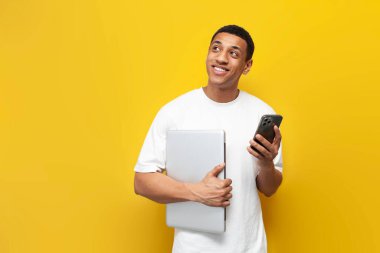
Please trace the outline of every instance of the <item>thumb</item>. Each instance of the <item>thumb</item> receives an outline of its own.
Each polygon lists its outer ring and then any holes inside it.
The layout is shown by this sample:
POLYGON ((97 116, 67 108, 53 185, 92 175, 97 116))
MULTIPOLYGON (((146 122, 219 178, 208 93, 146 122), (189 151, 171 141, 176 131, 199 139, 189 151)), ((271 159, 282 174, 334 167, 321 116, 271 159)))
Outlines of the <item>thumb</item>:
POLYGON ((212 176, 216 177, 224 168, 225 166, 224 162, 220 164, 213 168, 208 174, 208 176, 212 176))

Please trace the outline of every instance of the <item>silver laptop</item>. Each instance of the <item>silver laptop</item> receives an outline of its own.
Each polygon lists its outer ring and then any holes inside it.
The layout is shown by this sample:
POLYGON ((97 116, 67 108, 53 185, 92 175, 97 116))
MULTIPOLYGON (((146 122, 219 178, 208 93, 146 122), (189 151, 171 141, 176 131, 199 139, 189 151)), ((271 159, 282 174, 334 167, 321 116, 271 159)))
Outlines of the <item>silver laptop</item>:
MULTIPOLYGON (((225 162, 225 132, 222 130, 168 130, 166 142, 166 165, 167 175, 178 181, 194 183, 199 182, 205 177, 207 173, 220 163, 225 162)), ((216 233, 221 233, 225 231, 225 207, 211 207, 197 202, 187 201, 185 202, 170 203, 166 205, 166 222, 168 226, 173 227, 198 231, 216 233)), ((225 179, 225 168, 217 177, 221 179, 225 179)))

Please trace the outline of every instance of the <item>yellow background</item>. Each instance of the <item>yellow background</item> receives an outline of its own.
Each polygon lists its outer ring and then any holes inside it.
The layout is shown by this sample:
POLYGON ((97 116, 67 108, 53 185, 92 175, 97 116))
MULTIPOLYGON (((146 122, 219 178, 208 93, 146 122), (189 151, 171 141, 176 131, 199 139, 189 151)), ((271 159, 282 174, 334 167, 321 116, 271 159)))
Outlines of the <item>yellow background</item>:
POLYGON ((133 189, 133 168, 148 129, 158 109, 176 96, 207 84, 205 61, 211 36, 220 27, 227 24, 241 25, 250 32, 256 45, 251 73, 241 79, 240 88, 258 96, 284 116, 282 128, 284 151, 284 181, 277 193, 269 199, 261 196, 270 253, 321 252, 380 252, 379 183, 379 126, 380 120, 379 105, 379 4, 374 1, 322 0, 318 1, 97 1, 1 0, 0 5, 0 253, 31 252, 170 252, 173 230, 165 226, 164 206, 135 195, 133 189))

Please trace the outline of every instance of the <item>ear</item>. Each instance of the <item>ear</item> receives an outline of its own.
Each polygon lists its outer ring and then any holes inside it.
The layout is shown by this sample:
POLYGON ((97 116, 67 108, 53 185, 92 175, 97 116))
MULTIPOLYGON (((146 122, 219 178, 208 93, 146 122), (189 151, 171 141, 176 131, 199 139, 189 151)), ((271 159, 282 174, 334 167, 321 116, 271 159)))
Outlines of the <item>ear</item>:
POLYGON ((252 62, 253 62, 251 58, 250 61, 249 59, 245 65, 243 72, 244 75, 248 74, 248 71, 249 73, 251 66, 252 68, 252 62))

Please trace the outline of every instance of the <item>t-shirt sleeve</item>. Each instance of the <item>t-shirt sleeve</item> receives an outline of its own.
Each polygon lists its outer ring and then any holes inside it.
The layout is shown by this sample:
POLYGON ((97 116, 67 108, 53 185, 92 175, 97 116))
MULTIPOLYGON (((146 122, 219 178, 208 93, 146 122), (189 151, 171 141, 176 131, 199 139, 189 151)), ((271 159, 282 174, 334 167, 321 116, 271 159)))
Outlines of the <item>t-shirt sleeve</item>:
POLYGON ((167 121, 163 114, 162 109, 157 114, 147 134, 134 169, 135 172, 149 173, 150 172, 161 172, 165 169, 166 157, 166 131, 167 121))
MULTIPOLYGON (((281 141, 277 156, 273 159, 273 162, 275 166, 275 169, 280 170, 278 171, 283 172, 283 165, 282 148, 282 141, 284 140, 281 140, 281 141)), ((277 114, 272 107, 269 106, 267 114, 277 114)), ((281 128, 280 131, 281 133, 281 128)))
POLYGON ((281 172, 283 171, 283 167, 282 150, 282 141, 281 141, 277 156, 273 159, 273 162, 275 166, 275 168, 281 172))

